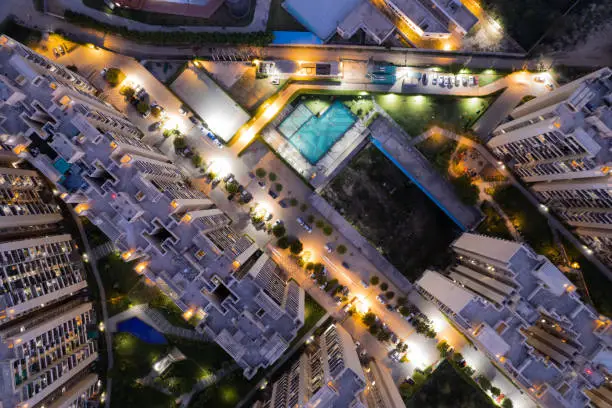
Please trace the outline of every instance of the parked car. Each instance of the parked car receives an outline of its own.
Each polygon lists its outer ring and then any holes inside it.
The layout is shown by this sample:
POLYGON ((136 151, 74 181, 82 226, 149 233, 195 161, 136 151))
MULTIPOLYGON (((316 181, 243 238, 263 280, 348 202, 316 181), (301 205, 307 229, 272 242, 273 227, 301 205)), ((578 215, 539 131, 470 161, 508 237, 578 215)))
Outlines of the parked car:
POLYGON ((376 296, 377 301, 383 305, 386 305, 387 303, 387 301, 385 297, 383 296, 385 295, 380 295, 376 296))
POLYGON ((108 68, 104 68, 100 71, 100 75, 104 78, 106 77, 106 74, 108 70, 108 68))
POLYGON ((157 130, 161 127, 162 123, 161 121, 156 121, 158 122, 153 123, 152 128, 151 126, 152 130, 157 130))
POLYGON ((432 85, 437 85, 437 74, 435 73, 433 74, 432 75, 432 85))
POLYGON ((303 227, 309 234, 312 233, 312 227, 308 224, 305 223, 303 226, 303 227))
POLYGON ((470 75, 468 78, 468 83, 470 87, 475 85, 474 76, 470 75))
POLYGON ((324 245, 324 249, 329 253, 331 253, 333 251, 334 247, 332 243, 327 243, 324 245))
POLYGON ((427 80, 428 80, 426 72, 425 74, 424 72, 421 78, 423 85, 427 85, 427 80))
POLYGON ((284 224, 283 220, 279 219, 278 219, 274 222, 274 226, 283 225, 284 225, 284 224))
POLYGON ((365 282, 367 281, 361 280, 360 283, 362 287, 367 288, 369 287, 369 283, 365 282))
POLYGON ((200 125, 200 123, 201 123, 199 119, 194 116, 190 116, 189 119, 192 123, 196 125, 200 125))
POLYGON ((345 261, 343 261, 342 264, 343 267, 347 269, 350 269, 350 265, 345 261))
POLYGON ((265 189, 266 187, 266 183, 264 182, 266 181, 260 180, 259 179, 258 184, 261 189, 265 189))
POLYGON ((178 110, 180 114, 184 116, 187 115, 188 112, 187 111, 183 106, 180 106, 178 110))
POLYGON ((297 223, 301 226, 304 226, 305 224, 304 220, 300 217, 297 217, 296 219, 297 223))
POLYGON ((462 85, 465 87, 469 86, 468 85, 468 76, 463 76, 462 79, 462 85))
POLYGON ((458 87, 460 86, 461 82, 461 80, 459 76, 456 76, 455 79, 455 86, 458 87))
POLYGON ((279 195, 277 195, 279 194, 272 189, 270 189, 269 188, 268 193, 273 199, 277 199, 279 195))
POLYGON ((400 360, 400 354, 397 350, 393 349, 389 354, 390 359, 396 362, 399 362, 400 360))

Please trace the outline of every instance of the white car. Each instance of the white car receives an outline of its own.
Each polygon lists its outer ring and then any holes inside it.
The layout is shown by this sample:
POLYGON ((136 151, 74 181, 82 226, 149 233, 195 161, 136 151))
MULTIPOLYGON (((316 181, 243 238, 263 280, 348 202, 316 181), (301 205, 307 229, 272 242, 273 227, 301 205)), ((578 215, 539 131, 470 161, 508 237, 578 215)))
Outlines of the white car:
POLYGON ((331 253, 333 250, 334 249, 333 244, 329 243, 328 243, 324 245, 324 249, 329 253, 331 253))
POLYGON ((360 283, 362 287, 367 288, 369 287, 369 285, 366 281, 362 280, 361 279, 360 283))
POLYGON ((300 217, 296 218, 297 223, 301 226, 303 227, 305 224, 304 220, 300 217))

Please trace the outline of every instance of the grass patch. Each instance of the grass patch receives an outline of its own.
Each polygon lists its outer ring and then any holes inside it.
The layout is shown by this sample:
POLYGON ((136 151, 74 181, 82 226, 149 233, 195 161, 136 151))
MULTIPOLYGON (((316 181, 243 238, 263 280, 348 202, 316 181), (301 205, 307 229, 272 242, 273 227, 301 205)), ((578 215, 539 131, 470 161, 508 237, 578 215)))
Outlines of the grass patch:
POLYGON ((309 31, 300 23, 289 13, 281 5, 284 0, 271 0, 270 8, 267 25, 267 31, 309 31))
POLYGON ((112 254, 98 261, 98 266, 104 286, 106 290, 109 315, 112 316, 126 310, 132 305, 147 303, 151 307, 161 312, 168 321, 175 326, 187 328, 194 328, 182 318, 182 312, 171 299, 155 287, 149 287, 144 283, 144 279, 133 270, 136 262, 124 262, 117 254, 112 254))
POLYGON ((306 106, 313 114, 318 115, 326 109, 331 105, 329 98, 313 96, 314 97, 309 97, 303 96, 301 98, 306 106))
POLYGON ((554 263, 558 263, 562 261, 561 255, 558 248, 555 246, 553 235, 546 218, 519 190, 512 186, 505 186, 494 190, 493 198, 507 215, 513 224, 521 234, 529 245, 538 253, 547 257, 554 263))
POLYGON ((439 248, 447 248, 459 233, 454 224, 438 207, 391 162, 376 147, 370 146, 359 153, 323 191, 322 196, 333 206, 401 272, 411 281, 417 279, 425 268, 432 266, 444 267, 449 261, 449 256, 439 248))
POLYGON ((481 209, 485 216, 485 218, 477 228, 477 232, 481 234, 509 240, 513 240, 513 238, 505 223, 504 219, 500 217, 491 204, 485 201, 482 205, 481 209))
POLYGON ((190 408, 214 407, 215 408, 234 408, 239 401, 252 389, 259 380, 260 376, 256 376, 253 380, 249 381, 243 376, 241 371, 234 371, 226 376, 213 386, 208 387, 198 394, 193 397, 189 405, 190 408))
POLYGON ((316 115, 320 114, 332 104, 336 100, 340 101, 356 116, 363 119, 374 107, 374 102, 370 97, 366 97, 353 95, 338 95, 310 94, 301 95, 294 103, 304 103, 308 108, 312 112, 316 115))
POLYGON ((324 316, 326 312, 324 308, 313 299, 310 295, 306 293, 305 296, 304 324, 298 331, 295 338, 292 343, 289 347, 290 348, 302 337, 324 316))
POLYGON ((10 16, 0 23, 0 32, 7 35, 17 41, 31 48, 38 44, 42 37, 42 33, 40 31, 28 28, 19 24, 15 21, 13 16, 10 16))
POLYGON ((414 137, 420 135, 433 125, 437 125, 460 133, 469 130, 471 127, 497 97, 497 93, 484 97, 461 97, 418 95, 407 95, 387 94, 385 95, 376 95, 375 100, 410 136, 414 137))
POLYGON ((488 396, 464 373, 457 371, 450 362, 445 361, 433 372, 417 392, 410 398, 405 400, 406 408, 460 407, 481 408, 492 408, 496 406, 488 396))

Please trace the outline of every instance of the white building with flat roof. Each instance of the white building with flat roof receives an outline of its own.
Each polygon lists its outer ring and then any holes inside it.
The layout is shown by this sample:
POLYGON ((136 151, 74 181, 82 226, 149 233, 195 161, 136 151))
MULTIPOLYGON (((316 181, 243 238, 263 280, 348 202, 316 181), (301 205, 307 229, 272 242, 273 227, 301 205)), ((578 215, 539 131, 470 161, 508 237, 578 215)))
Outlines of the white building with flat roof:
POLYGON ((512 120, 501 125, 494 131, 488 145, 499 158, 509 164, 521 179, 530 184, 539 199, 558 214, 568 224, 574 227, 582 239, 605 261, 612 265, 612 203, 610 171, 612 167, 612 70, 604 68, 558 88, 547 95, 538 97, 516 108, 511 114, 512 120))
POLYGON ((135 270, 172 299, 187 317, 200 317, 196 330, 211 337, 242 367, 247 378, 252 378, 259 369, 270 365, 282 355, 304 322, 304 291, 294 282, 290 282, 277 265, 265 257, 249 236, 238 233, 229 225, 231 221, 203 192, 193 187, 185 174, 156 148, 142 142, 143 133, 123 115, 94 96, 58 82, 44 64, 33 64, 25 56, 33 52, 14 41, 1 36, 0 62, 4 67, 0 81, 16 88, 26 98, 10 108, 0 103, 0 115, 12 111, 11 132, 0 131, 0 140, 37 168, 52 181, 64 201, 74 206, 76 213, 87 218, 108 236, 125 261, 135 261, 135 270), (38 73, 29 80, 22 79, 23 64, 38 73), (6 61, 23 61, 16 65, 6 61))
POLYGON ((546 258, 537 254, 524 244, 469 233, 465 233, 451 245, 457 261, 444 273, 427 270, 416 284, 417 290, 436 305, 458 328, 534 401, 534 405, 545 407, 583 408, 593 402, 593 398, 607 399, 606 404, 596 406, 612 406, 612 365, 609 358, 612 352, 612 322, 580 299, 573 284, 546 258))

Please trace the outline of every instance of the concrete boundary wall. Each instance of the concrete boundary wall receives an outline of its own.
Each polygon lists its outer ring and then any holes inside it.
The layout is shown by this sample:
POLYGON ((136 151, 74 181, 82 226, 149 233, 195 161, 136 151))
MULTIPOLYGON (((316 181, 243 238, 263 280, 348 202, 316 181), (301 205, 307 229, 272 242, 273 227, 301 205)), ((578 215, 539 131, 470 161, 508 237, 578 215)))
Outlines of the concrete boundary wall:
POLYGON ((376 269, 403 292, 411 291, 412 285, 408 279, 403 275, 382 255, 339 213, 324 199, 314 192, 308 200, 313 207, 341 234, 352 244, 373 264, 376 269))

